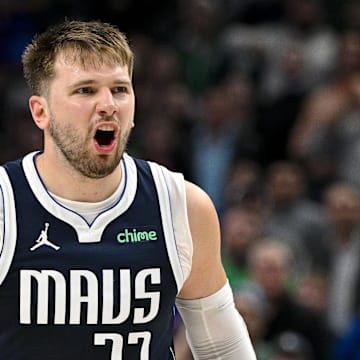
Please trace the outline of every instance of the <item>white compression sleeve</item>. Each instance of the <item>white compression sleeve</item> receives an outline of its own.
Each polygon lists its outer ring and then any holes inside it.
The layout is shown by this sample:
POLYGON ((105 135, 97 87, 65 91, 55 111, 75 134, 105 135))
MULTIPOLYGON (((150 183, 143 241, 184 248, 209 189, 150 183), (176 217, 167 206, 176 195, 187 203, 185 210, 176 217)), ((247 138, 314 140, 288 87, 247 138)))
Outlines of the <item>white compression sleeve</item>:
POLYGON ((215 293, 207 297, 199 299, 177 299, 176 303, 186 328, 186 332, 189 345, 193 353, 194 359, 199 360, 256 360, 255 352, 251 343, 246 325, 243 319, 235 308, 233 294, 228 282, 225 286, 215 293))

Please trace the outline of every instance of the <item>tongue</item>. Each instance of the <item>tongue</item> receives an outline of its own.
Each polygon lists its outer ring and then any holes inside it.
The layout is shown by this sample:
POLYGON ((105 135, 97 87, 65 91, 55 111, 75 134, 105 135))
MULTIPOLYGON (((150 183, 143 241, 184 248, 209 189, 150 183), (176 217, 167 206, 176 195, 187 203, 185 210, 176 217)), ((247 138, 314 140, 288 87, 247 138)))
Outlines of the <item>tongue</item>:
POLYGON ((98 151, 102 153, 108 153, 112 151, 114 149, 115 145, 115 141, 112 141, 108 144, 99 144, 99 143, 95 138, 94 144, 95 142, 95 147, 97 150, 98 151))

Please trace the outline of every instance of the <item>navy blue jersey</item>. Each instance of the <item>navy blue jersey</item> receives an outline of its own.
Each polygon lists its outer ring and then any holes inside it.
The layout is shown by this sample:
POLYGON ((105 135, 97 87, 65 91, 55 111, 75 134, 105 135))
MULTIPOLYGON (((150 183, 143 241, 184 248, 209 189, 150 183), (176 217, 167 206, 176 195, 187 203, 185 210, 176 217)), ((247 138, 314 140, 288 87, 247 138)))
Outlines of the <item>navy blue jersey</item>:
POLYGON ((0 264, 0 360, 61 360, 82 359, 90 360, 175 359, 172 342, 174 307, 175 298, 181 284, 179 261, 176 256, 176 232, 171 224, 172 210, 170 201, 166 200, 167 193, 166 177, 161 180, 161 170, 157 172, 159 178, 156 182, 165 184, 163 195, 155 184, 153 172, 147 162, 130 158, 123 162, 124 187, 116 203, 101 213, 90 223, 79 214, 61 205, 46 190, 36 172, 33 158, 28 156, 26 162, 16 161, 4 165, 8 178, 3 175, 1 190, 3 199, 4 235, 0 264))

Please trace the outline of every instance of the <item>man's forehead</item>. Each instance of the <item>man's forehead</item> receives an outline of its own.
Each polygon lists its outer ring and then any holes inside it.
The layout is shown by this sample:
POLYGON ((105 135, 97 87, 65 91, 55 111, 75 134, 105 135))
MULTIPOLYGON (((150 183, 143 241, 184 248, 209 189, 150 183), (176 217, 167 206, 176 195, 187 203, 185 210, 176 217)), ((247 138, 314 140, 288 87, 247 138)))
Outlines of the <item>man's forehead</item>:
POLYGON ((57 56, 55 60, 55 75, 65 71, 68 72, 80 74, 84 72, 100 72, 106 69, 106 72, 119 73, 128 73, 128 69, 127 65, 121 64, 115 61, 111 61, 108 59, 101 58, 93 54, 88 54, 88 56, 74 52, 68 53, 62 53, 57 56))
POLYGON ((70 66, 71 67, 75 66, 84 70, 97 70, 103 67, 125 67, 125 64, 120 61, 120 59, 115 58, 112 56, 105 54, 96 53, 91 51, 75 49, 65 49, 57 54, 55 60, 55 66, 66 67, 70 66))

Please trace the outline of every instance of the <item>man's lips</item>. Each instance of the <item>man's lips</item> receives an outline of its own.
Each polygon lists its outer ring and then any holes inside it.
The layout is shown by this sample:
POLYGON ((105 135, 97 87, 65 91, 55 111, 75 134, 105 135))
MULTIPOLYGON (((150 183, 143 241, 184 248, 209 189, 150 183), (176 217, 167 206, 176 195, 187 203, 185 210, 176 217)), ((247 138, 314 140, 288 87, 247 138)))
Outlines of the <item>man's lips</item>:
POLYGON ((109 144, 105 145, 100 145, 95 139, 95 142, 94 142, 96 150, 100 153, 104 154, 108 154, 112 152, 116 145, 116 141, 114 140, 112 140, 109 144))
POLYGON ((108 132, 113 132, 114 136, 114 138, 116 138, 119 131, 119 128, 117 124, 113 122, 108 122, 102 122, 97 124, 93 131, 93 137, 95 137, 97 132, 100 131, 108 132))

